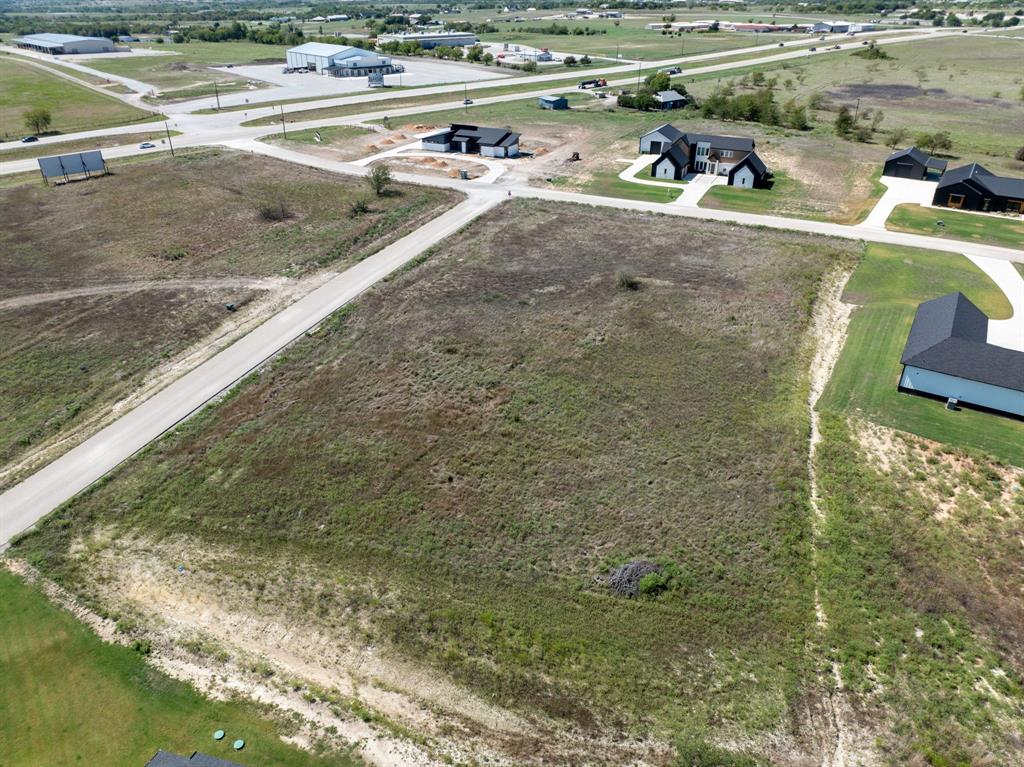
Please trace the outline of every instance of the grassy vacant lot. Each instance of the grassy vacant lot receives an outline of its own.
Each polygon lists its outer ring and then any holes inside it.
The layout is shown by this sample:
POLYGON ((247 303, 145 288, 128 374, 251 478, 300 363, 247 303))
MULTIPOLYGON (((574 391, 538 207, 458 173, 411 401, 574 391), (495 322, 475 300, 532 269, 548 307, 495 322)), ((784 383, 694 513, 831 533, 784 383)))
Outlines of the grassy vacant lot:
MULTIPOLYGON (((769 189, 748 190, 727 186, 716 186, 709 190, 701 200, 700 207, 717 208, 752 213, 791 216, 808 219, 852 224, 863 220, 884 192, 884 188, 878 181, 880 170, 870 178, 870 193, 866 196, 858 196, 852 205, 849 200, 823 199, 815 195, 810 185, 791 177, 783 170, 774 171, 773 186, 769 189)), ((845 189, 864 180, 848 173, 843 177, 839 177, 837 185, 845 189)))
POLYGON ((751 33, 735 33, 731 32, 666 34, 644 28, 647 23, 661 22, 661 16, 635 16, 627 13, 630 18, 617 19, 543 20, 531 20, 524 22, 498 21, 500 32, 484 34, 481 38, 489 42, 521 44, 579 55, 584 54, 614 58, 618 53, 623 59, 652 60, 744 48, 780 41, 794 39, 794 35, 781 34, 762 37, 751 33), (551 34, 523 31, 527 28, 548 27, 553 24, 568 28, 571 34, 551 34), (583 34, 588 29, 597 34, 583 34))
MULTIPOLYGON (((769 752, 768 733, 787 740, 818 684, 807 644, 814 625, 806 478, 805 349, 801 341, 821 275, 832 265, 853 258, 859 246, 779 232, 759 232, 737 249, 735 229, 710 223, 690 231, 683 250, 672 218, 516 200, 482 218, 439 247, 430 259, 378 288, 224 401, 153 447, 16 546, 66 582, 89 591, 90 556, 68 555, 71 544, 99 526, 154 543, 188 530, 190 552, 224 544, 243 558, 227 573, 205 556, 203 568, 217 570, 221 604, 232 604, 238 574, 262 593, 261 608, 290 621, 316 603, 318 629, 343 646, 350 629, 372 647, 423 661, 493 702, 582 733, 575 761, 614 762, 601 738, 642 732, 735 740, 769 752), (613 566, 636 557, 663 562, 671 575, 663 592, 632 600, 614 596, 601 581, 613 566), (302 578, 284 577, 271 562, 283 555, 302 570, 302 578)), ((520 741, 522 761, 557 752, 557 743, 520 741)))
POLYGON ((1024 250, 1024 225, 1019 218, 1000 217, 993 215, 986 216, 953 210, 926 208, 915 205, 900 205, 895 208, 886 223, 886 228, 897 231, 998 245, 1024 250), (935 225, 941 219, 943 226, 935 225))
POLYGON ((453 193, 422 187, 396 186, 393 194, 370 200, 370 212, 361 216, 348 215, 349 202, 372 195, 365 183, 279 161, 220 150, 206 150, 156 158, 125 166, 112 176, 53 188, 35 184, 4 190, 0 198, 0 215, 6 223, 0 235, 0 265, 5 275, 0 298, 37 291, 80 287, 114 280, 284 275, 296 276, 323 266, 342 269, 396 238, 403 227, 425 220, 454 199, 453 193))
POLYGON ((865 257, 847 285, 845 300, 859 305, 854 314, 844 350, 820 405, 825 410, 856 414, 883 425, 911 432, 949 445, 978 448, 1018 466, 1024 466, 1024 423, 967 409, 956 412, 946 411, 942 402, 900 393, 896 389, 901 370, 899 361, 917 306, 921 302, 959 289, 993 319, 1006 318, 1011 310, 1001 290, 963 256, 869 244, 865 257))
POLYGON ((89 62, 89 66, 101 71, 133 78, 151 85, 157 90, 159 101, 170 101, 214 95, 214 81, 221 92, 242 90, 247 87, 245 78, 210 68, 230 64, 238 65, 256 63, 284 63, 286 47, 243 42, 205 43, 200 41, 180 44, 168 43, 143 46, 176 54, 164 56, 139 56, 114 59, 98 59, 89 62))
MULTIPOLYGON (((841 53, 764 69, 768 75, 778 75, 780 86, 775 97, 781 102, 794 97, 803 102, 817 94, 825 98, 824 109, 813 113, 820 132, 831 133, 836 112, 841 104, 855 110, 859 99, 859 114, 869 116, 878 110, 883 111, 882 131, 902 126, 913 135, 919 132, 948 131, 953 139, 952 162, 978 160, 992 166, 992 170, 1020 171, 1011 157, 1021 143, 1010 137, 1019 136, 1024 117, 1019 41, 964 35, 945 39, 883 46, 892 60, 872 60, 841 53)), ((864 145, 845 142, 843 156, 859 155, 865 150, 864 145)), ((714 88, 712 81, 697 82, 692 90, 701 96, 714 88)))
POLYGON ((98 93, 8 55, 0 55, 0 138, 9 139, 25 135, 32 131, 24 125, 23 112, 35 107, 44 107, 50 110, 53 120, 51 131, 65 133, 91 129, 96 129, 156 119, 156 115, 124 103, 116 98, 98 93))
POLYGON ((287 137, 280 133, 264 137, 261 140, 286 146, 303 145, 303 151, 312 152, 335 159, 345 161, 357 159, 373 153, 368 147, 381 137, 365 128, 343 125, 341 126, 325 126, 321 128, 287 132, 287 137), (319 133, 320 141, 316 138, 319 133))
POLYGON ((4 764, 38 767, 57 764, 102 764, 111 767, 139 767, 160 748, 187 755, 198 750, 227 759, 241 759, 253 767, 287 766, 296 767, 348 767, 359 762, 341 753, 322 759, 283 743, 279 736, 291 733, 288 726, 251 705, 235 702, 214 702, 203 698, 191 687, 171 679, 149 666, 139 652, 104 642, 70 614, 52 605, 41 592, 0 568, 0 667, 0 739, 4 744, 4 764), (242 755, 236 755, 229 744, 238 737, 247 741, 242 755), (229 736, 219 743, 211 738, 215 729, 224 729, 229 736))
MULTIPOLYGON (((877 741, 888 765, 1020 764, 1024 756, 1020 733, 1024 724, 1024 649, 1019 628, 1024 618, 1024 582, 1019 564, 1019 542, 1024 532, 1024 471, 1012 470, 977 453, 900 434, 874 433, 859 420, 828 412, 823 417, 817 464, 820 492, 826 516, 822 531, 819 566, 821 600, 828 618, 827 645, 855 702, 855 717, 887 719, 885 735, 877 741)), ((977 424, 964 424, 962 445, 968 443, 977 424)))
POLYGON ((276 275, 298 277, 322 267, 343 269, 433 216, 456 198, 451 192, 397 186, 393 195, 372 200, 368 214, 349 216, 348 203, 365 194, 362 184, 278 161, 227 152, 205 151, 153 158, 121 167, 110 177, 50 188, 35 182, 0 189, 0 264, 6 276, 0 289, 0 328, 6 341, 0 353, 0 464, 78 424, 104 414, 111 403, 130 393, 157 363, 171 358, 227 320, 226 302, 241 308, 256 294, 254 279, 276 275), (63 295, 68 290, 86 291, 88 295, 63 295), (283 204, 286 218, 277 221, 283 204))

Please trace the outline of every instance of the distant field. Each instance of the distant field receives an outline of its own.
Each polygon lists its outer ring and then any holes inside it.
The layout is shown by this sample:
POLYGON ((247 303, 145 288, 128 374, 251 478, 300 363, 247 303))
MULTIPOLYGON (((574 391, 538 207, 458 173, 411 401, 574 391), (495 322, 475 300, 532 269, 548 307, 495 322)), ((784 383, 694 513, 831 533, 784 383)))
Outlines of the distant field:
POLYGON ((247 86, 245 78, 210 68, 230 64, 237 65, 261 62, 284 62, 286 47, 243 42, 208 43, 190 42, 181 44, 170 43, 134 46, 172 52, 179 55, 126 57, 117 59, 99 59, 88 62, 89 66, 101 71, 133 78, 151 85, 158 91, 160 100, 178 100, 213 95, 215 81, 221 92, 244 90, 247 86))
POLYGON ((947 411, 941 402, 897 392, 901 366, 899 361, 918 303, 959 289, 993 319, 1010 317, 1010 304, 995 284, 963 256, 870 244, 864 260, 847 285, 845 300, 857 304, 844 350, 820 406, 824 410, 855 414, 889 427, 900 429, 950 445, 978 448, 1024 468, 1024 422, 966 409, 956 412, 947 411))
MULTIPOLYGON (((813 113, 820 131, 832 133, 836 110, 843 104, 865 116, 879 109, 885 114, 880 126, 882 131, 902 126, 914 136, 917 132, 947 130, 953 139, 952 160, 977 161, 1019 174, 1021 165, 1011 159, 1020 143, 1008 137, 1020 136, 1024 118, 1024 102, 1021 98, 1021 45, 1018 41, 966 35, 938 40, 883 46, 892 60, 870 60, 840 53, 782 65, 764 70, 767 75, 778 75, 779 87, 775 98, 780 102, 794 97, 804 101, 816 94, 824 97, 826 109, 813 113)), ((712 81, 694 85, 696 95, 706 95, 715 87, 712 81)), ((845 154, 856 154, 862 146, 849 142, 845 154)), ((723 81, 731 77, 723 73, 723 81)))
POLYGON ((986 216, 953 210, 926 208, 914 205, 900 205, 895 208, 886 223, 886 229, 945 238, 998 245, 1024 250, 1024 223, 1018 218, 986 216), (942 221, 943 226, 937 226, 936 221, 942 221))
POLYGON ((157 119, 156 115, 129 105, 113 97, 98 93, 5 54, 0 54, 0 138, 9 139, 32 133, 24 123, 23 112, 35 107, 44 107, 50 111, 53 122, 50 130, 63 133, 102 128, 157 119))
POLYGON ((301 277, 323 267, 342 269, 396 239, 452 203, 455 194, 421 187, 396 187, 394 195, 370 200, 370 211, 357 217, 347 212, 350 201, 371 194, 365 185, 275 160, 217 151, 193 151, 120 166, 112 176, 58 187, 44 187, 36 181, 0 190, 0 266, 6 275, 0 290, 0 330, 7 341, 0 350, 0 468, 26 452, 106 414, 110 405, 129 394, 160 364, 167 362, 228 320, 241 321, 251 300, 267 296, 270 286, 254 284, 260 277, 301 277), (89 295, 61 295, 66 290, 85 290, 89 295), (230 303, 240 311, 232 315, 224 306, 230 303), (28 296, 46 300, 19 304, 28 296), (276 220, 283 205, 286 218, 276 220), (139 290, 124 290, 144 281, 139 290), (262 216, 266 206, 273 218, 262 216))
MULTIPOLYGON (((133 539, 157 557, 180 544, 217 580, 219 606, 294 626, 314 625, 332 648, 356 641, 382 663, 397 654, 456 681, 490 704, 529 714, 530 723, 513 738, 473 722, 486 743, 529 760, 551 753, 553 762, 629 763, 619 732, 735 742, 758 753, 772 752, 777 738, 803 749, 786 734, 802 724, 805 696, 817 694, 816 661, 807 653, 814 620, 809 570, 803 333, 822 272, 855 256, 860 246, 781 232, 760 232, 737 248, 735 228, 706 222, 681 234, 677 218, 515 200, 486 215, 434 250, 429 259, 373 290, 232 395, 130 463, 15 547, 84 590, 100 593, 89 558, 67 558, 72 540, 93 540, 94 524, 118 531, 116 549, 89 548, 115 584, 136 555, 133 539), (601 580, 614 566, 634 557, 664 562, 671 575, 665 592, 633 600, 612 596, 601 580), (273 562, 285 555, 303 576, 288 576, 273 562), (231 549, 226 559, 203 552, 231 549)), ((387 687, 414 691, 417 674, 387 687)), ((160 612, 160 597, 138 608, 160 612)))
POLYGON ((338 752, 319 757, 284 743, 280 738, 293 730, 253 705, 236 702, 214 702, 199 695, 191 686, 171 679, 147 664, 140 652, 103 642, 86 626, 69 613, 51 604, 39 591, 0 568, 0 667, 0 740, 4 745, 3 763, 28 767, 47 767, 58 764, 101 764, 107 767, 140 767, 160 748, 186 755, 198 750, 226 759, 242 759, 252 767, 354 767, 361 762, 338 752), (243 752, 237 755, 229 744, 238 737, 247 741, 243 752), (229 735, 223 742, 213 741, 212 732, 223 728, 229 735))

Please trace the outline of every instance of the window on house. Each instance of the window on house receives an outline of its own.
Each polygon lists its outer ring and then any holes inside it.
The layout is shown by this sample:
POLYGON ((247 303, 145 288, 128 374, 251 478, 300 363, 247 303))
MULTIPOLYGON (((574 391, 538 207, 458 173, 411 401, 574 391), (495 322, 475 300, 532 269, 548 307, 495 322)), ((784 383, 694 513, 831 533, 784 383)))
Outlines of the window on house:
POLYGON ((948 198, 948 206, 951 207, 958 208, 962 207, 964 200, 964 195, 960 194, 951 194, 948 198))
POLYGON ((724 158, 730 158, 733 156, 733 152, 730 150, 722 150, 721 153, 721 157, 724 158))

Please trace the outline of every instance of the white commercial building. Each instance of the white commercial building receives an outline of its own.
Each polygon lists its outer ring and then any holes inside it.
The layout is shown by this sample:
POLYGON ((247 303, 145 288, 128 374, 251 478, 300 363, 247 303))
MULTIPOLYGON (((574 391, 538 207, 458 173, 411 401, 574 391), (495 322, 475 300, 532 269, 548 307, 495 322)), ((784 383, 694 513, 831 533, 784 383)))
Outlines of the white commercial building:
POLYGON ((366 50, 350 46, 311 42, 289 49, 286 54, 287 65, 288 69, 305 69, 337 77, 346 77, 367 76, 373 74, 391 74, 401 72, 404 68, 399 64, 393 63, 391 59, 366 50))
POLYGON ((397 42, 401 43, 412 42, 418 43, 422 49, 430 49, 441 46, 458 47, 476 45, 480 40, 474 33, 452 32, 408 32, 404 33, 381 34, 378 38, 379 43, 397 42))
POLYGON ((114 44, 110 39, 99 37, 86 37, 74 35, 40 33, 15 38, 11 41, 19 48, 55 55, 96 53, 113 52, 117 50, 114 44))

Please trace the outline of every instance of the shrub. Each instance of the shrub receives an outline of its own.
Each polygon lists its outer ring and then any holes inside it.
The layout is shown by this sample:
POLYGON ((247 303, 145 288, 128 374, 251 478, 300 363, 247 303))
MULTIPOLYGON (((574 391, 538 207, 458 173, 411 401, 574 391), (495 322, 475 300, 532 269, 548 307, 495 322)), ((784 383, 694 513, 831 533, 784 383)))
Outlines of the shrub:
POLYGON ((181 246, 172 246, 159 254, 158 256, 161 260, 170 261, 181 261, 189 255, 187 250, 181 246))
POLYGON ((264 201, 259 204, 257 208, 261 218, 267 221, 282 221, 291 218, 292 214, 285 204, 283 200, 275 201, 264 201))
POLYGON ((531 60, 526 62, 522 65, 522 71, 533 73, 538 71, 538 65, 536 61, 531 60))
POLYGON ((1024 162, 1024 145, 1016 151, 1015 155, 1015 159, 1019 161, 1024 162))
POLYGON ((633 274, 629 270, 621 269, 616 272, 615 278, 617 287, 621 289, 638 290, 641 286, 640 280, 633 274))
POLYGON ((351 201, 349 205, 351 214, 356 218, 369 212, 370 208, 368 201, 364 198, 360 197, 351 201))
POLYGON ((568 55, 564 58, 563 62, 566 66, 571 67, 576 66, 578 62, 574 55, 568 55))
POLYGON ((660 572, 651 572, 642 577, 638 584, 638 595, 654 597, 665 591, 668 587, 668 577, 660 572))

